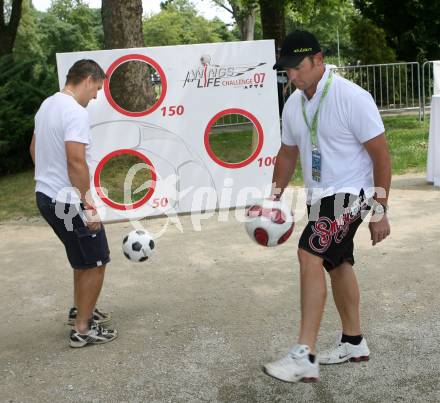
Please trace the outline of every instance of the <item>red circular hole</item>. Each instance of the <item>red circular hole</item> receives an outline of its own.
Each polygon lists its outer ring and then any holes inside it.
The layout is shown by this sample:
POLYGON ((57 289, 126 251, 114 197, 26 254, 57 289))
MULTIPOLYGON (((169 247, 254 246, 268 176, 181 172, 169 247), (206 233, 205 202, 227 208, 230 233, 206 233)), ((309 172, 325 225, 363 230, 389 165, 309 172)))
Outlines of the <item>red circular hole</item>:
POLYGON ((205 147, 208 154, 214 162, 221 166, 226 168, 230 168, 234 169, 243 167, 249 164, 256 159, 262 149, 264 137, 262 127, 256 117, 249 112, 245 110, 236 108, 230 108, 222 111, 216 114, 209 122, 205 130, 204 139, 205 147), (223 161, 216 156, 211 147, 209 140, 210 133, 213 126, 217 120, 224 116, 229 114, 237 114, 242 115, 249 119, 254 125, 257 130, 258 136, 258 143, 256 148, 252 154, 248 158, 243 161, 236 163, 231 163, 223 161))
POLYGON ((152 196, 155 189, 157 177, 155 169, 150 160, 143 154, 137 151, 129 149, 121 149, 112 152, 105 156, 99 163, 95 171, 94 178, 94 184, 98 195, 104 203, 113 208, 119 210, 129 210, 138 208, 145 204, 152 196), (131 204, 117 203, 106 196, 101 189, 101 183, 100 176, 103 168, 108 161, 113 158, 125 154, 132 155, 140 159, 147 164, 150 169, 151 173, 152 186, 151 186, 146 194, 139 200, 131 204))
POLYGON ((165 97, 167 89, 167 83, 164 71, 159 64, 149 57, 139 54, 130 54, 119 58, 111 64, 106 73, 107 77, 104 82, 104 92, 108 101, 113 108, 125 116, 136 117, 144 116, 153 112, 159 107, 165 97), (113 72, 122 64, 129 61, 142 61, 154 67, 159 74, 162 86, 161 95, 154 105, 144 111, 134 112, 126 110, 116 103, 111 94, 110 87, 110 82, 113 72))

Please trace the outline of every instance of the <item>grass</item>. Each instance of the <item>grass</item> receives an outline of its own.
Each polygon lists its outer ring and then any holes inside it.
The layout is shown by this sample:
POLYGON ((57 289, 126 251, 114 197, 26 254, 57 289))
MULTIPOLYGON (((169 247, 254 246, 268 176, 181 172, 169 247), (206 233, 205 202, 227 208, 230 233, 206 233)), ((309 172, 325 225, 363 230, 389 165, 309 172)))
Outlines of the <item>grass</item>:
POLYGON ((3 177, 0 177, 0 221, 8 219, 17 219, 23 217, 31 217, 39 214, 35 202, 35 184, 33 175, 33 171, 30 171, 3 177))
POLYGON ((113 158, 105 165, 101 173, 101 187, 107 189, 106 194, 111 200, 120 203, 124 203, 124 192, 125 186, 127 186, 127 196, 129 196, 129 200, 133 203, 141 199, 147 192, 149 188, 147 186, 146 188, 136 192, 136 190, 148 181, 151 180, 151 172, 146 164, 136 157, 131 155, 122 155, 113 158), (128 175, 129 169, 137 164, 141 164, 135 168, 135 172, 130 188, 128 188, 130 184, 130 179, 128 175), (124 185, 126 178, 127 176, 127 183, 124 185))
MULTIPOLYGON (((384 123, 393 161, 393 174, 402 174, 406 172, 420 172, 426 170, 427 149, 429 126, 429 120, 419 123, 418 116, 412 115, 400 115, 398 116, 384 116, 384 123)), ((0 178, 0 221, 35 216, 39 214, 35 204, 33 170, 0 178)), ((210 141, 211 147, 219 158, 227 162, 237 162, 242 161, 250 155, 252 148, 252 131, 244 130, 228 133, 212 133, 210 141)), ((128 167, 140 161, 135 157, 127 156, 122 156, 108 162, 103 170, 101 178, 103 186, 109 188, 109 196, 116 201, 123 202, 124 189, 123 183, 128 167)), ((142 169, 134 177, 131 192, 133 200, 137 200, 143 196, 147 189, 135 194, 132 192, 150 177, 148 171, 142 169)), ((302 184, 300 163, 298 164, 292 184, 302 184)))
POLYGON ((210 146, 215 155, 222 161, 230 163, 236 163, 241 162, 249 158, 252 153, 255 149, 253 145, 253 129, 245 130, 230 132, 225 132, 211 133, 209 137, 210 146))
POLYGON ((426 170, 429 129, 429 119, 419 123, 418 116, 410 115, 403 115, 401 116, 384 117, 384 122, 386 130, 386 134, 391 153, 392 159, 393 174, 402 174, 406 172, 418 172, 426 170))
MULTIPOLYGON (((384 116, 383 120, 385 127, 386 135, 390 150, 392 159, 392 171, 393 175, 402 174, 408 172, 423 172, 426 168, 429 131, 429 118, 420 123, 417 115, 399 115, 397 116, 384 116)), ((298 162, 292 182, 296 185, 301 185, 303 182, 300 162, 298 162)))

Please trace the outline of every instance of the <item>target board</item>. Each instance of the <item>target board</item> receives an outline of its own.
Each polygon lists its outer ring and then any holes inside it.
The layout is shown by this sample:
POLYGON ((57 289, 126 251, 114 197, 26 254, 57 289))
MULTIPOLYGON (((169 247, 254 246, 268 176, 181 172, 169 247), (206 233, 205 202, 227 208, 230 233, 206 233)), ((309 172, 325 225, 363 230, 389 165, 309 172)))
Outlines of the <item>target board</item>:
POLYGON ((92 100, 88 106, 91 128, 91 143, 87 150, 87 161, 90 168, 92 196, 104 221, 116 221, 136 219, 155 215, 184 213, 246 206, 250 200, 269 195, 275 157, 280 145, 280 133, 276 73, 272 68, 275 61, 274 42, 270 40, 174 46, 69 53, 56 54, 60 88, 64 87, 66 74, 76 60, 94 59, 106 72, 107 78, 96 100, 92 100), (112 177, 119 176, 124 182, 121 197, 109 191, 112 177), (136 69, 137 77, 124 87, 124 75, 129 74, 130 68, 136 69), (117 171, 123 158, 133 162, 124 172, 117 171), (141 101, 128 107, 125 99, 127 94, 141 101))

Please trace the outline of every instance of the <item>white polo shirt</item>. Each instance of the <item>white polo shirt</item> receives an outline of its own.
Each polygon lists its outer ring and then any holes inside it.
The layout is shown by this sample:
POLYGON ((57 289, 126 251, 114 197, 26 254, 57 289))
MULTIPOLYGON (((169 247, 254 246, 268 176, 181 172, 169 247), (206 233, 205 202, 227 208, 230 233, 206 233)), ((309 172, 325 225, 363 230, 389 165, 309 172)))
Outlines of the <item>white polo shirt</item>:
POLYGON ((369 93, 357 85, 334 73, 329 90, 320 107, 318 114, 318 148, 321 154, 321 181, 317 182, 312 179, 312 149, 310 133, 302 113, 301 99, 305 98, 305 110, 310 125, 318 105, 327 78, 331 70, 327 66, 325 72, 318 84, 316 93, 309 101, 303 91, 297 89, 288 99, 283 110, 282 119, 282 143, 291 146, 297 145, 299 149, 304 182, 307 192, 307 203, 313 203, 322 198, 337 193, 348 193, 359 194, 360 190, 364 188, 370 198, 373 194, 374 183, 373 179, 372 160, 362 144, 384 132, 384 127, 381 117, 372 97, 369 93))
POLYGON ((73 191, 66 194, 63 190, 72 187, 68 174, 65 141, 73 141, 88 145, 90 141, 90 128, 88 112, 70 95, 59 92, 44 100, 35 117, 35 169, 36 191, 41 192, 52 198, 62 202, 75 204, 80 202, 79 198, 73 191))

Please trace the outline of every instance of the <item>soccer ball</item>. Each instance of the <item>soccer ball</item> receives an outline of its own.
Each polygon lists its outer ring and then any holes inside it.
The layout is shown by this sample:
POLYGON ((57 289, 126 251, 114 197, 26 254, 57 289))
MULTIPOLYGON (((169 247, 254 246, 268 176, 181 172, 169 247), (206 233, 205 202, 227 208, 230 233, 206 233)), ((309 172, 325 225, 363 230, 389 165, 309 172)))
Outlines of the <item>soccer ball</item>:
POLYGON ((123 252, 126 258, 132 261, 137 262, 142 262, 146 260, 152 256, 155 243, 153 239, 149 233, 145 230, 133 230, 123 238, 122 247, 123 252))
POLYGON ((293 231, 294 225, 293 216, 289 208, 280 201, 276 201, 265 199, 250 206, 246 211, 246 219, 245 227, 248 234, 252 240, 261 245, 272 247, 283 243, 289 238, 293 231))

